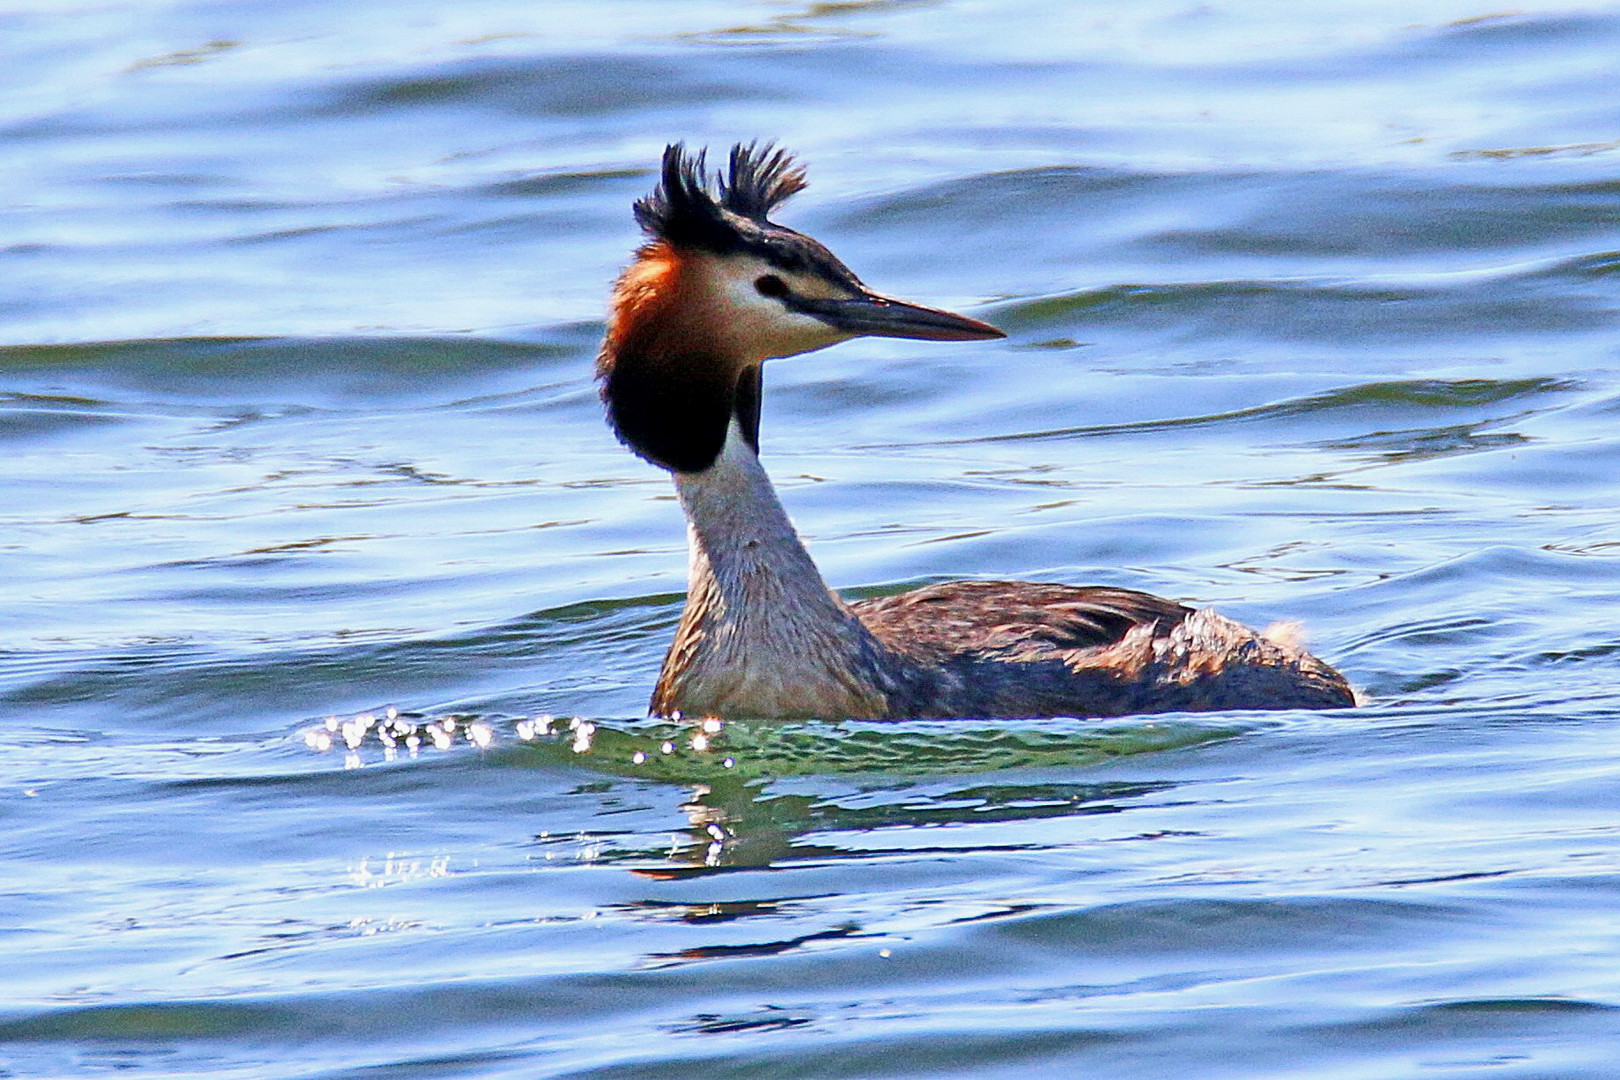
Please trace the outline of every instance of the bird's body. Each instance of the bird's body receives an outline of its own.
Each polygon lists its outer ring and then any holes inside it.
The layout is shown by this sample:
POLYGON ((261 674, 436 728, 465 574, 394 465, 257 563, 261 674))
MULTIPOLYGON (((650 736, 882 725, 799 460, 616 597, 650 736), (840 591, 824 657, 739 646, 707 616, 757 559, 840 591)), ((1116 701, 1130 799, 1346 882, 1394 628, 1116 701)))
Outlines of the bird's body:
POLYGON ((1129 590, 1007 581, 956 581, 848 605, 828 589, 782 507, 757 455, 761 365, 767 358, 797 354, 863 334, 960 341, 1003 336, 985 323, 871 294, 825 247, 767 220, 766 212, 804 185, 785 154, 733 148, 730 173, 713 194, 702 164, 675 146, 666 151, 661 186, 635 209, 651 239, 619 281, 598 366, 610 422, 633 451, 672 472, 689 527, 691 562, 687 603, 650 704, 655 715, 837 718, 1091 716, 1186 710, 1341 707, 1355 703, 1347 684, 1332 668, 1286 641, 1268 639, 1214 613, 1129 590))

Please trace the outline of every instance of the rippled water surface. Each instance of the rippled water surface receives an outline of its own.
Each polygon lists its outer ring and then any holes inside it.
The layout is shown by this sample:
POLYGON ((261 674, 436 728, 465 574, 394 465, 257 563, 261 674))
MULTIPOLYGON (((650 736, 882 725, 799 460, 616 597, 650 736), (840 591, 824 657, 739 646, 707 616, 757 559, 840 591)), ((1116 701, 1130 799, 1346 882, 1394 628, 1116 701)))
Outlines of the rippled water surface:
POLYGON ((1620 1074, 1620 96, 1620 7, 1461 3, 758 3, 19 0, 0 12, 0 1075, 216 1077, 1612 1077, 1620 1074), (628 455, 604 428, 590 375, 606 289, 637 239, 629 213, 666 141, 718 145, 776 137, 808 160, 813 186, 779 216, 823 240, 876 288, 997 321, 1007 341, 953 345, 867 340, 769 367, 764 459, 832 584, 860 596, 956 576, 1019 577, 1144 587, 1262 624, 1291 619, 1366 699, 1356 711, 1011 722, 725 724, 709 731, 641 719, 684 589, 684 529, 666 477, 628 455))

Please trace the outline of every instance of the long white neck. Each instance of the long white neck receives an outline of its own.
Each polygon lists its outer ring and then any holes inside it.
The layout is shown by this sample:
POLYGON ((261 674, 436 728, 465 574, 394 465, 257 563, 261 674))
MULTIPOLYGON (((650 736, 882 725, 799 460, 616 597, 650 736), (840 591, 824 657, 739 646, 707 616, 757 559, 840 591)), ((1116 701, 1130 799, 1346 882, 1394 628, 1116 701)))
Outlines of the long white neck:
POLYGON ((841 605, 833 598, 793 526, 755 452, 742 437, 733 420, 721 454, 712 467, 700 473, 674 474, 677 491, 688 522, 692 585, 711 578, 723 597, 735 604, 754 598, 749 590, 764 574, 781 593, 808 607, 842 611, 841 605))
POLYGON ((884 702, 869 670, 882 648, 827 587, 788 518, 758 458, 733 421, 720 457, 702 473, 675 473, 677 491, 689 525, 690 568, 687 605, 653 699, 653 712, 732 716, 876 716, 884 713, 884 702))

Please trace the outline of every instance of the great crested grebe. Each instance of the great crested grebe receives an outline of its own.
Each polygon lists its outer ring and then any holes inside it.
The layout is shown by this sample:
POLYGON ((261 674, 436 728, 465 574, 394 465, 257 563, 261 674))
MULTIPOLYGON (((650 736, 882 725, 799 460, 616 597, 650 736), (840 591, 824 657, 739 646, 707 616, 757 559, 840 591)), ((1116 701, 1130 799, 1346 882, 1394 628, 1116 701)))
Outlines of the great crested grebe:
POLYGON ((860 335, 958 342, 1005 336, 985 322, 875 294, 819 242, 767 220, 769 212, 805 186, 804 171, 782 150, 739 144, 731 150, 728 174, 710 179, 704 158, 676 144, 665 149, 660 183, 633 210, 648 239, 617 282, 597 370, 610 423, 621 440, 642 458, 671 472, 689 527, 690 563, 688 600, 649 706, 656 716, 875 718, 1098 716, 1183 710, 1329 708, 1355 704, 1349 685, 1334 669, 1287 642, 1262 636, 1219 615, 1132 590, 1004 581, 963 581, 929 586, 891 597, 846 604, 828 589, 780 503, 758 457, 762 361, 816 350, 860 335))

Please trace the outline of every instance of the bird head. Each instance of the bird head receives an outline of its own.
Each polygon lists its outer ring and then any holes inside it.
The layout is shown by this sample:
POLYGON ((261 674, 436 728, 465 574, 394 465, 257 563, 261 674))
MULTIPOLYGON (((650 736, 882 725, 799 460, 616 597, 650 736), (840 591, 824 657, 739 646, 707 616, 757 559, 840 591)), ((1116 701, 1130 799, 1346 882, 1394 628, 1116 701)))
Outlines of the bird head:
POLYGON ((870 289, 819 241, 769 220, 769 213, 806 185, 804 170, 783 150, 753 144, 733 146, 725 175, 710 176, 703 151, 693 155, 677 143, 665 149, 658 186, 634 206, 635 217, 648 238, 616 285, 598 369, 611 422, 623 441, 648 460, 676 471, 702 471, 718 456, 733 416, 757 451, 760 364, 767 359, 798 355, 862 335, 956 342, 1003 337, 1002 332, 979 320, 886 297, 870 289))

